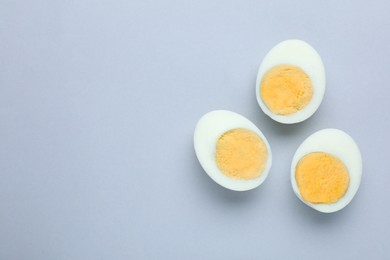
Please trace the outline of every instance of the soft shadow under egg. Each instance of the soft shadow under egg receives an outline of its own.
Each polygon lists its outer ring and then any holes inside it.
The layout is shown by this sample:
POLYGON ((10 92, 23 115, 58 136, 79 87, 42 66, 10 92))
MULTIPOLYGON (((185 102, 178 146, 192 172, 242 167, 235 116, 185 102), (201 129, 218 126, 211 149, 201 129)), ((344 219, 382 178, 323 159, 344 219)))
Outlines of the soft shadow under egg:
POLYGON ((353 210, 351 205, 347 206, 347 207, 340 211, 335 212, 331 214, 327 213, 324 213, 314 210, 295 198, 295 193, 294 195, 292 190, 290 195, 285 198, 288 202, 288 208, 291 213, 292 218, 307 224, 320 225, 339 225, 339 223, 350 218, 352 213, 353 215, 353 210))
POLYGON ((261 204, 262 198, 267 194, 266 187, 266 183, 255 189, 244 191, 239 192, 227 189, 223 187, 215 182, 206 174, 201 166, 197 160, 195 152, 191 154, 192 158, 191 162, 193 171, 194 172, 192 180, 198 187, 199 192, 207 194, 210 199, 215 200, 219 203, 230 204, 245 204, 252 203, 261 204))

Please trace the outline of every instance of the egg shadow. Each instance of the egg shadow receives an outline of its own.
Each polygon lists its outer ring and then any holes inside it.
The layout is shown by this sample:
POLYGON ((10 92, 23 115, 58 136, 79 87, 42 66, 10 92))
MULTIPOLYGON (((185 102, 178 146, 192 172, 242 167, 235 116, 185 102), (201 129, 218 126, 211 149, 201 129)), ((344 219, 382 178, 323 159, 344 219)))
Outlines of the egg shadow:
POLYGON ((347 221, 353 214, 353 206, 349 205, 342 209, 336 212, 330 213, 326 213, 320 212, 310 207, 304 203, 298 198, 296 196, 292 190, 288 195, 290 195, 284 199, 288 200, 287 205, 290 205, 288 209, 294 217, 294 219, 298 219, 303 222, 307 224, 320 225, 338 225, 342 222, 347 221))
POLYGON ((201 166, 196 156, 195 152, 193 152, 190 159, 192 171, 192 176, 191 180, 197 187, 200 193, 206 194, 213 200, 220 204, 237 205, 241 205, 253 203, 259 204, 262 200, 262 195, 265 191, 266 181, 259 187, 251 190, 245 191, 236 191, 225 188, 218 184, 210 178, 201 166))

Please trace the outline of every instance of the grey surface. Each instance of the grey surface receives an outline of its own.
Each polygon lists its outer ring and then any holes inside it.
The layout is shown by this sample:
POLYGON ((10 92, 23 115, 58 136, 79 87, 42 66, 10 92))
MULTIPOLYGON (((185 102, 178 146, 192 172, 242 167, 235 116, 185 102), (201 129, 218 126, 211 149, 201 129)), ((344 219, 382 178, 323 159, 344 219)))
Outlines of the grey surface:
POLYGON ((389 131, 390 1, 84 1, 14 1, 0 0, 0 259, 318 259, 390 259, 390 221, 389 197, 390 184, 389 159, 389 131), (194 126, 201 115, 213 109, 227 109, 243 114, 255 123, 268 138, 274 154, 274 163, 268 179, 261 187, 249 192, 237 193, 219 187, 203 172, 194 154, 192 140, 194 126), (289 166, 296 148, 312 132, 329 127, 339 128, 349 133, 360 146, 364 161, 363 179, 359 192, 350 205, 338 213, 325 215, 308 208, 294 196, 289 181, 289 166), (323 58, 327 73, 327 91, 321 107, 312 118, 298 125, 284 126, 271 121, 261 111, 256 102, 254 87, 257 70, 262 58, 276 43, 289 38, 303 39, 313 45, 323 58))

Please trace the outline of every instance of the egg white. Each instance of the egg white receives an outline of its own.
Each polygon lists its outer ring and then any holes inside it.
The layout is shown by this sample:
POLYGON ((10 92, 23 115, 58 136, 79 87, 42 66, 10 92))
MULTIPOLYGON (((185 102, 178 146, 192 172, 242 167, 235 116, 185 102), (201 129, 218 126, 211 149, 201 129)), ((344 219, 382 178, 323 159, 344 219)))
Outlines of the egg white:
POLYGON ((346 133, 340 130, 334 129, 325 129, 314 133, 307 138, 298 148, 293 158, 291 166, 291 182, 293 190, 298 198, 307 205, 318 211, 326 213, 331 213, 340 210, 349 204, 355 195, 360 185, 362 173, 362 159, 360 151, 354 140, 346 133), (326 204, 317 204, 304 201, 300 193, 295 176, 296 165, 303 156, 313 152, 324 152, 335 156, 341 160, 348 169, 350 179, 349 186, 344 196, 334 203, 326 204))
POLYGON ((291 124, 301 122, 313 115, 320 105, 324 96, 326 83, 324 66, 321 58, 317 51, 307 43, 301 40, 286 40, 273 47, 264 58, 259 68, 256 83, 256 97, 259 105, 263 112, 275 121, 286 124, 291 124), (263 77, 267 71, 276 66, 286 64, 297 66, 302 69, 308 75, 311 80, 313 88, 313 95, 311 100, 307 106, 293 114, 289 115, 278 115, 269 110, 260 95, 260 85, 263 77))
POLYGON ((239 114, 225 110, 216 110, 208 113, 201 117, 196 126, 194 134, 194 146, 196 155, 202 167, 211 179, 220 185, 228 189, 236 191, 243 191, 255 188, 262 184, 267 177, 272 163, 272 155, 269 143, 263 134, 250 120, 239 114), (255 179, 245 180, 233 179, 223 174, 218 167, 216 161, 216 145, 219 137, 227 131, 237 128, 242 128, 250 130, 256 133, 262 139, 266 146, 267 150, 267 161, 264 169, 261 175, 255 179))

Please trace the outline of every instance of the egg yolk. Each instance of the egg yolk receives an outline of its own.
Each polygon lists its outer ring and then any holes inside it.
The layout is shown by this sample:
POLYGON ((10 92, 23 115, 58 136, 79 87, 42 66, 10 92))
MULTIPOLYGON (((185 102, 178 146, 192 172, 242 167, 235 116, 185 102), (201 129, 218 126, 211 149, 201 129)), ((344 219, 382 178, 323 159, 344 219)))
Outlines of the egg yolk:
POLYGON ((308 75, 300 68, 292 65, 279 65, 270 69, 263 77, 260 88, 260 94, 263 101, 272 113, 280 115, 290 115, 306 107, 312 98, 313 94, 313 88, 312 83, 308 75))
POLYGON ((334 203, 344 196, 348 188, 349 182, 349 174, 347 169, 341 160, 331 154, 320 152, 313 152, 315 153, 310 153, 301 158, 296 167, 295 177, 301 195, 305 201, 312 203, 334 203))
POLYGON ((238 128, 227 131, 222 135, 221 135, 216 144, 216 162, 218 167, 226 176, 237 179, 245 179, 243 180, 253 179, 261 175, 265 167, 267 159, 267 148, 264 142, 255 132, 246 129, 238 128))

